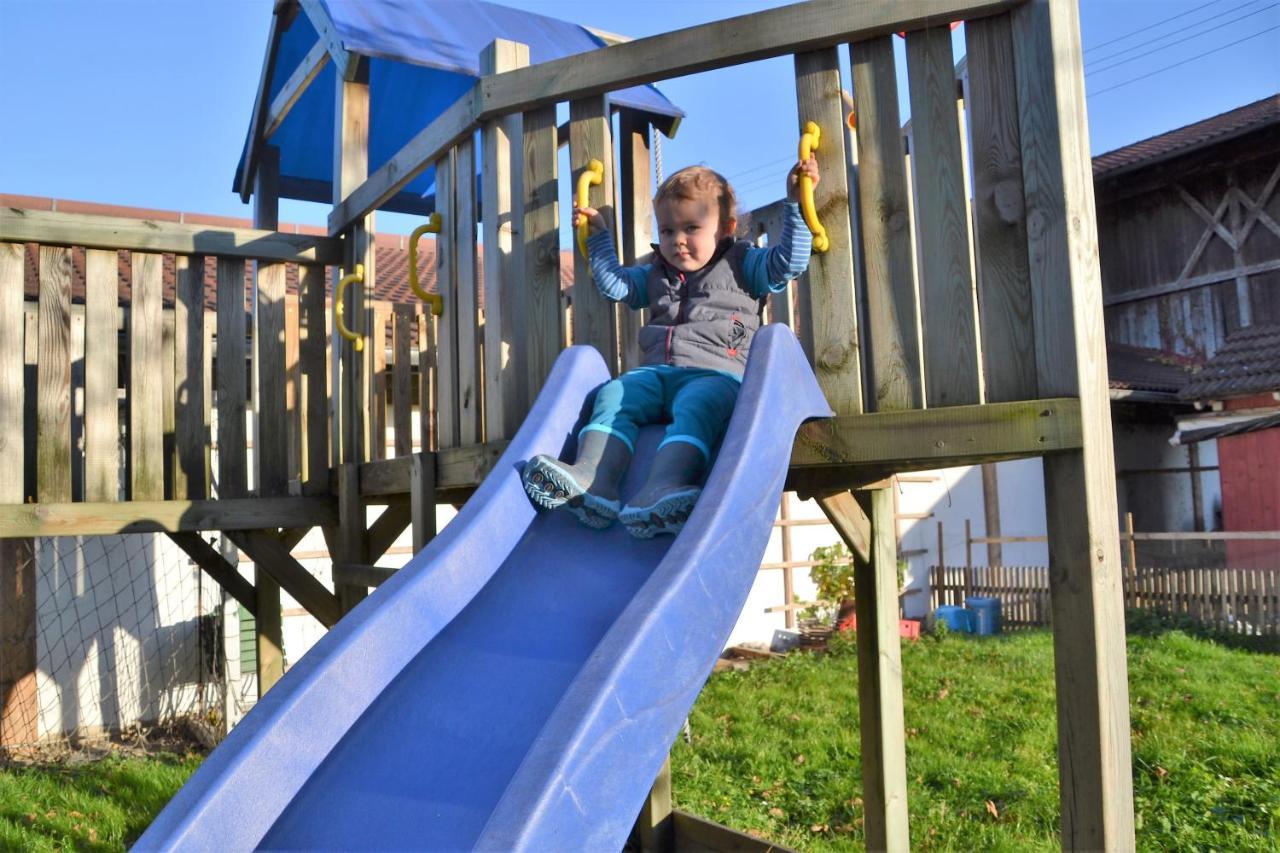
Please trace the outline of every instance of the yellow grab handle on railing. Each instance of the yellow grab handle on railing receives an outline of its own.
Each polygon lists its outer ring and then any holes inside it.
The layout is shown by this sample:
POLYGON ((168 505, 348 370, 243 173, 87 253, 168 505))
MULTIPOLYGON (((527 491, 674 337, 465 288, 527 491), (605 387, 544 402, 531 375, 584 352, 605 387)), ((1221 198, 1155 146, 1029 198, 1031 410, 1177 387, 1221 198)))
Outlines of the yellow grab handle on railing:
MULTIPOLYGON (((824 228, 818 219, 814 201, 812 180, 805 174, 800 180, 800 206, 805 221, 813 235, 812 250, 817 253, 825 252, 829 247, 829 241, 824 228)), ((799 146, 799 158, 801 162, 808 161, 818 147, 821 134, 821 130, 815 122, 809 121, 805 125, 799 146)))
POLYGON ((440 234, 442 227, 442 216, 437 210, 431 214, 427 223, 416 228, 411 234, 409 246, 409 280, 413 293, 430 305, 432 314, 436 316, 441 316, 443 312, 443 297, 439 294, 431 294, 420 286, 417 265, 417 247, 420 237, 426 233, 440 234))
MULTIPOLYGON (((576 206, 580 208, 588 206, 590 186, 602 184, 603 178, 603 163, 597 159, 593 159, 579 176, 577 187, 576 206)), ((583 258, 589 258, 586 242, 589 232, 589 223, 584 219, 582 223, 578 225, 577 234, 578 245, 583 258)))
POLYGON ((346 287, 353 282, 364 282, 364 268, 362 264, 356 264, 354 273, 344 276, 339 282, 334 296, 335 328, 342 337, 353 342, 355 352, 362 352, 364 344, 364 339, 362 335, 351 330, 344 324, 344 295, 346 287))

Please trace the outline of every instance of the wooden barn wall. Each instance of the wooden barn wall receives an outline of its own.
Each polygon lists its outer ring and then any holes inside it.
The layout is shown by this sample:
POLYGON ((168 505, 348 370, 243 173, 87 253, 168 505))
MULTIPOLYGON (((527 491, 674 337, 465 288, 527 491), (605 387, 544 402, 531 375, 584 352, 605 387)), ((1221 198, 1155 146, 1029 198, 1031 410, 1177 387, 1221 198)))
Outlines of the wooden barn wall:
POLYGON ((1280 322, 1280 202, 1276 186, 1280 168, 1280 131, 1271 131, 1209 149, 1189 159, 1097 183, 1100 262, 1106 302, 1107 336, 1111 341, 1205 358, 1214 355, 1226 335, 1243 326, 1280 322), (1170 291, 1181 284, 1186 288, 1123 302, 1124 295, 1166 286, 1170 291), (1242 313, 1241 288, 1234 270, 1255 269, 1240 278, 1247 288, 1247 302, 1242 313), (1195 286, 1197 280, 1216 277, 1222 280, 1195 286), (1224 236, 1232 236, 1238 245, 1232 247, 1224 236), (1256 205, 1264 215, 1260 217, 1250 209, 1256 205))

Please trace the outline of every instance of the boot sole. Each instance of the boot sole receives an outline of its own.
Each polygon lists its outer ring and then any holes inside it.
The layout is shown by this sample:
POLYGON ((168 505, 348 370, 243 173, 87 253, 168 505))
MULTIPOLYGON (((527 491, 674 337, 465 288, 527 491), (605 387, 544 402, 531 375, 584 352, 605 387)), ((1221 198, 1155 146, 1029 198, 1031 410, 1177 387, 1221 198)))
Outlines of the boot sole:
POLYGON ((701 493, 701 488, 687 488, 666 494, 650 505, 645 507, 625 506, 619 514, 619 520, 633 537, 641 539, 651 539, 658 535, 679 535, 701 493))
POLYGON ((522 479, 523 486, 528 496, 535 505, 548 510, 556 509, 567 504, 570 500, 584 495, 585 491, 568 472, 553 462, 548 456, 536 456, 527 463, 522 479))
POLYGON ((585 491, 579 498, 572 498, 567 501, 565 507, 580 523, 592 529, 601 530, 608 528, 618 517, 620 509, 620 503, 615 500, 608 500, 585 491))

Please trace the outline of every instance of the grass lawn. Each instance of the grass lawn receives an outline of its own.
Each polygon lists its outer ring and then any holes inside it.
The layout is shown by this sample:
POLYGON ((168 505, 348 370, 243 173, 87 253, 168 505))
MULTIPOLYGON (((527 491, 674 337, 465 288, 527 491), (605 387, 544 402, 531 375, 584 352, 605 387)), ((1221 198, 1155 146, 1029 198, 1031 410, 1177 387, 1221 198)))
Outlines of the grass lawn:
MULTIPOLYGON (((1058 850, 1058 814, 1052 635, 1045 632, 980 640, 955 636, 904 644, 903 659, 911 839, 914 848, 953 850, 1058 850)), ((1280 657, 1229 649, 1177 632, 1128 638, 1138 845, 1147 850, 1280 850, 1280 657)), ((797 655, 712 677, 691 716, 692 743, 678 742, 673 754, 673 786, 678 807, 803 851, 836 851, 862 848, 856 657, 849 642, 825 656, 797 655)))
MULTIPOLYGON (((983 640, 960 637, 928 638, 903 647, 911 834, 916 849, 991 850, 1057 850, 1058 810, 1051 636, 1046 632, 983 640)), ((1280 850, 1280 657, 1232 649, 1176 632, 1128 638, 1138 847, 1148 850, 1280 850)), ((712 677, 691 715, 692 744, 679 739, 673 753, 673 779, 677 806, 804 851, 843 851, 862 848, 856 660, 850 643, 842 641, 830 655, 795 655, 712 677)), ((136 838, 198 764, 198 755, 166 754, 0 769, 0 850, 119 849, 136 838)))

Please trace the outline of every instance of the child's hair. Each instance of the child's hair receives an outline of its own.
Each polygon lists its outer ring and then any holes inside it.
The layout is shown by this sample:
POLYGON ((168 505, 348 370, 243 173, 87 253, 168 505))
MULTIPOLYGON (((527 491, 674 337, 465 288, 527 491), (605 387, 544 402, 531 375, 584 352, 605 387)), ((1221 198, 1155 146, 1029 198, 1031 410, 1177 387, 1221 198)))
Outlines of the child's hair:
POLYGON ((665 179, 659 188, 654 199, 655 207, 663 201, 672 200, 696 200, 714 198, 718 203, 720 222, 722 227, 731 219, 736 219, 737 200, 733 188, 723 176, 711 169, 704 166, 690 166, 679 170, 665 179))

